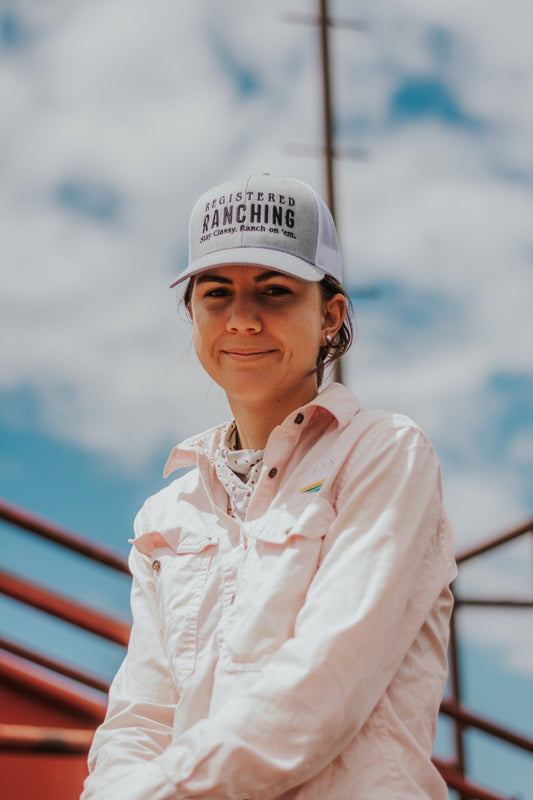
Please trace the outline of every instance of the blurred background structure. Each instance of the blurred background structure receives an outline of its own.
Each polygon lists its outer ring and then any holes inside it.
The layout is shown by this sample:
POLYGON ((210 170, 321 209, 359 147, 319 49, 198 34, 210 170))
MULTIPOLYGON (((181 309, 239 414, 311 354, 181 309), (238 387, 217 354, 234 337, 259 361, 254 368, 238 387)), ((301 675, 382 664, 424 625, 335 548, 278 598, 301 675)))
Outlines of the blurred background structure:
POLYGON ((533 365, 532 361, 533 215, 533 69, 529 38, 533 12, 527 0, 329 2, 330 26, 320 26, 326 4, 310 0, 264 4, 208 0, 177 4, 169 0, 86 0, 73 5, 62 0, 0 0, 0 267, 2 271, 0 361, 0 494, 8 500, 0 533, 1 776, 10 778, 9 800, 21 798, 42 764, 55 763, 44 784, 57 800, 77 797, 89 732, 103 713, 104 689, 122 657, 128 626, 128 577, 122 573, 133 516, 146 496, 162 486, 161 467, 173 443, 228 416, 224 396, 208 386, 191 353, 189 329, 176 312, 176 296, 166 288, 187 256, 187 225, 191 203, 207 186, 249 170, 294 175, 312 184, 334 203, 345 260, 345 280, 355 304, 360 339, 343 363, 343 381, 368 405, 393 408, 411 416, 426 430, 441 458, 446 503, 454 523, 461 564, 455 618, 458 672, 453 671, 435 750, 443 770, 462 772, 486 792, 461 797, 532 799, 533 641, 531 637, 533 474, 533 365), (111 569, 42 538, 51 527, 28 519, 23 507, 62 526, 52 535, 65 544, 64 528, 81 532, 85 557, 115 551, 111 569), (493 735, 499 727, 511 730, 515 742, 503 744, 493 735), (329 54, 329 96, 323 81, 324 46, 329 54), (324 97, 331 110, 329 128, 324 126, 324 97), (38 538, 20 528, 20 513, 38 538), (323 168, 325 152, 336 178, 323 168), (22 600, 49 612, 31 611, 22 600))

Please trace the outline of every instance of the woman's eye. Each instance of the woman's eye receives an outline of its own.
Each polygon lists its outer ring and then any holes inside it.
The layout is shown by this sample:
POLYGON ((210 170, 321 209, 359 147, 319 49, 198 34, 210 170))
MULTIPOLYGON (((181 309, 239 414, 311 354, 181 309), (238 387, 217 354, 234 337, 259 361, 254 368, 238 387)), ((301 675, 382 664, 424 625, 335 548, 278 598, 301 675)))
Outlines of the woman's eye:
POLYGON ((266 288, 265 293, 270 296, 280 296, 292 293, 288 287, 280 285, 273 285, 266 288))
POLYGON ((228 289, 222 287, 216 288, 206 292, 204 297, 213 298, 226 297, 229 293, 228 289))

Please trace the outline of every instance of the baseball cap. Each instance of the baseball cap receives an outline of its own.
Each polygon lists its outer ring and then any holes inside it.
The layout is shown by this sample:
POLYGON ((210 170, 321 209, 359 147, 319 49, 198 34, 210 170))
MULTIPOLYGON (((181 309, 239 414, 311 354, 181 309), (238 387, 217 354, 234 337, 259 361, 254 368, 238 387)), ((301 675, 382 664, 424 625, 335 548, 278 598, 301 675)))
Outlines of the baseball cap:
POLYGON ((319 281, 327 274, 341 282, 341 255, 334 222, 328 207, 310 186, 296 179, 277 177, 267 174, 257 174, 225 182, 204 193, 195 204, 191 215, 189 231, 189 264, 173 281, 172 288, 193 275, 215 266, 231 264, 245 264, 267 267, 306 281, 319 281))

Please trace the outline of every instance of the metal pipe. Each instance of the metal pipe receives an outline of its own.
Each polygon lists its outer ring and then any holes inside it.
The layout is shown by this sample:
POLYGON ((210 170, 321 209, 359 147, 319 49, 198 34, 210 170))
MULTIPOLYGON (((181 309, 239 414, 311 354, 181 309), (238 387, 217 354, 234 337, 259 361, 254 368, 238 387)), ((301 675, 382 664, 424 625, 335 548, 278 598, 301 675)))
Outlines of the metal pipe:
POLYGON ((55 660, 44 656, 0 637, 0 648, 18 657, 75 681, 84 685, 95 689, 106 694, 109 689, 109 683, 94 677, 84 672, 67 666, 55 660))
MULTIPOLYGON (((322 82, 323 112, 324 158, 325 167, 326 201, 334 220, 336 220, 335 185, 334 176, 334 141, 330 66, 329 27, 330 23, 327 0, 319 0, 319 14, 318 18, 320 35, 321 68, 322 82)), ((337 359, 333 365, 332 376, 335 382, 343 383, 341 360, 337 359)))
POLYGON ((329 17, 327 0, 319 0, 319 21, 322 85, 323 107, 323 123, 326 193, 326 201, 333 217, 335 219, 334 158, 332 109, 332 96, 330 70, 329 27, 330 22, 329 17))
POLYGON ((509 730, 495 723, 491 722, 476 714, 466 709, 450 698, 446 698, 441 702, 440 712, 462 723, 463 727, 471 727, 481 731, 521 749, 533 753, 533 741, 527 737, 509 730))
POLYGON ((0 751, 26 751, 44 753, 57 753, 74 755, 88 753, 94 734, 93 729, 52 728, 30 725, 24 725, 0 723, 0 751))
POLYGON ((512 800, 512 798, 497 795, 481 788, 473 784, 447 764, 437 758, 433 758, 433 762, 446 782, 448 787, 458 791, 461 797, 465 800, 512 800))
MULTIPOLYGON (((450 684, 453 700, 458 707, 461 703, 462 691, 459 662, 458 641, 456 626, 456 616, 455 611, 452 614, 450 622, 450 635, 448 651, 450 684)), ((463 726, 460 720, 454 719, 454 736, 455 756, 458 770, 463 776, 465 773, 465 754, 463 730, 463 726)), ((465 800, 463 796, 459 800, 465 800)))
POLYGON ((21 693, 32 702, 37 700, 37 709, 43 699, 48 707, 53 706, 67 711, 69 718, 75 717, 82 725, 94 729, 104 718, 106 710, 106 701, 100 694, 79 685, 75 685, 59 676, 49 673, 4 651, 0 651, 0 683, 9 690, 9 696, 16 703, 21 693))
POLYGON ((459 564, 478 556, 502 545, 522 535, 533 531, 533 519, 527 520, 527 522, 500 535, 490 539, 479 545, 464 551, 456 555, 456 562, 459 564))
POLYGON ((3 571, 0 571, 0 593, 52 615, 79 627, 123 646, 128 646, 130 625, 94 611, 82 605, 55 594, 43 588, 3 571))
POLYGON ((48 540, 123 573, 129 574, 127 558, 108 549, 94 544, 51 522, 0 499, 0 518, 9 523, 48 540))
POLYGON ((479 607, 495 607, 519 609, 533 609, 533 600, 526 600, 502 598, 474 598, 462 597, 455 600, 456 607, 464 606, 479 607))

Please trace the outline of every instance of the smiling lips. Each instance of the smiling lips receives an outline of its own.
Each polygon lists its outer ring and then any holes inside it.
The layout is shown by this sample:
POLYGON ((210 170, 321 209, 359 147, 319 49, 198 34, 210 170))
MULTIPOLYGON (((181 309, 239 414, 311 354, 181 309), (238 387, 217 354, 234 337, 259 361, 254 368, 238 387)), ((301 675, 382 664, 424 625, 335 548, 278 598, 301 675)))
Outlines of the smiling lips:
POLYGON ((274 349, 254 350, 247 350, 233 349, 231 350, 222 350, 223 354, 228 356, 234 360, 246 362, 257 360, 274 353, 274 349))

